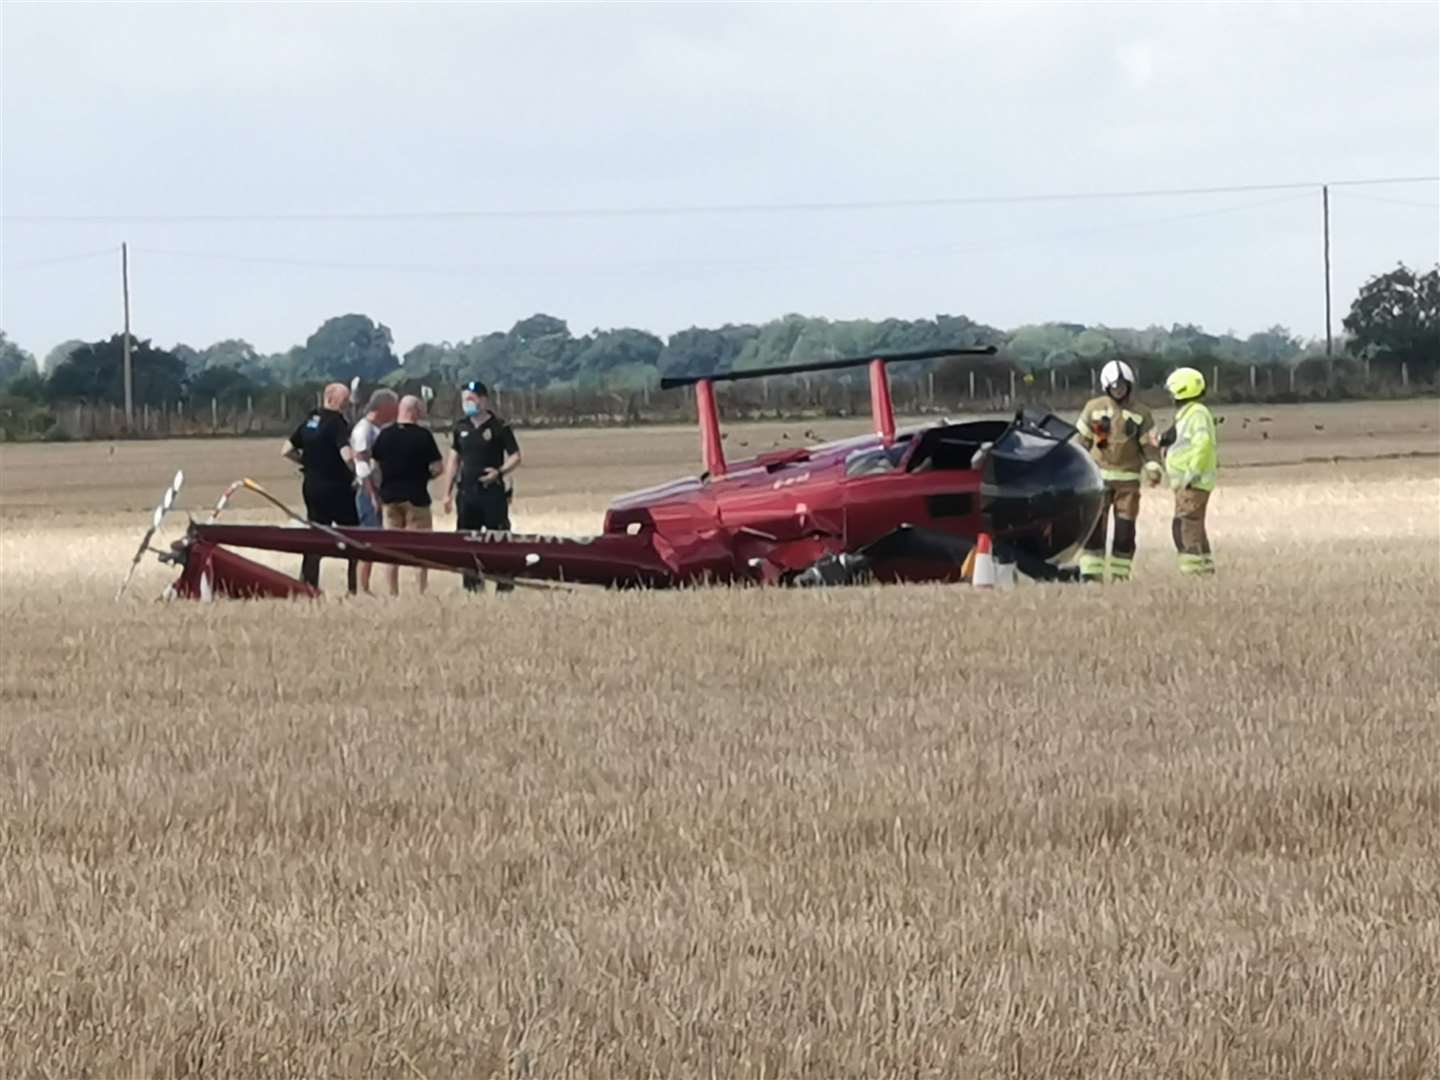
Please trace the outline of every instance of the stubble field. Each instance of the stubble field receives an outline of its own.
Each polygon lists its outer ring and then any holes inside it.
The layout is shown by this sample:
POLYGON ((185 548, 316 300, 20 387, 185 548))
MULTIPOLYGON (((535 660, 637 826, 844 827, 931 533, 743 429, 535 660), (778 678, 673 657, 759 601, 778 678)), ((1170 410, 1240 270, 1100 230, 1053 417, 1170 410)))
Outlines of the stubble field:
MULTIPOLYGON (((1025 587, 997 596, 944 587, 465 597, 451 578, 397 600, 195 605, 151 603, 172 575, 150 560, 121 604, 111 599, 153 503, 178 465, 188 473, 182 506, 206 511, 226 482, 248 474, 298 502, 297 484, 269 440, 0 447, 0 1074, 19 1076, 923 1076, 1434 1077, 1440 1064, 1440 406, 1430 403, 1221 410, 1225 465, 1211 523, 1221 572, 1214 582, 1183 582, 1173 567, 1165 493, 1144 500, 1136 582, 1119 588, 1025 587)), ((610 496, 694 468, 691 431, 525 433, 516 527, 543 531, 592 529, 610 496)), ((750 425, 730 431, 731 454, 797 441, 807 425, 750 425)), ((274 520, 254 504, 236 503, 236 519, 274 520)), ((827 438, 853 429, 834 421, 810 424, 827 438)))

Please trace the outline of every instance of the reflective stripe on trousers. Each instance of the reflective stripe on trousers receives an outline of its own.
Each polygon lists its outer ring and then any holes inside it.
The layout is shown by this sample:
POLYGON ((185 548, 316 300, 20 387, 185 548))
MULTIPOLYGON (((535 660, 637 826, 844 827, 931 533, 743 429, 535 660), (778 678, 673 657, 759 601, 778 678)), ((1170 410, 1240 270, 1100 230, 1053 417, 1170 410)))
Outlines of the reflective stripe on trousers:
POLYGON ((1179 567, 1181 574, 1195 576, 1215 574, 1215 564, 1213 554, 1190 554, 1181 552, 1178 556, 1179 567))

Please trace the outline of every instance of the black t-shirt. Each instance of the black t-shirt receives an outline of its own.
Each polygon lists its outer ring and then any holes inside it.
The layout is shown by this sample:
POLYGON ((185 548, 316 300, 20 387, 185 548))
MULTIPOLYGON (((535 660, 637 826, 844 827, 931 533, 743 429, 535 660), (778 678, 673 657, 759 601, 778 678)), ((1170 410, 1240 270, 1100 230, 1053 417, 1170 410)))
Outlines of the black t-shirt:
POLYGON ((342 413, 327 409, 319 409, 311 412, 290 437, 290 444, 302 452, 301 463, 307 485, 328 486, 350 486, 353 481, 353 473, 341 454, 342 448, 348 447, 350 426, 342 413))
POLYGON ((497 416, 489 414, 483 422, 477 425, 468 417, 461 418, 453 431, 451 447, 461 457, 460 486, 467 487, 478 485, 481 474, 488 468, 500 469, 507 455, 519 454, 518 443, 510 426, 497 416))
POLYGON ((414 424, 395 424, 382 430, 373 445, 370 455, 381 471, 379 492, 382 503, 407 502, 418 507, 429 506, 431 502, 428 487, 430 479, 429 466, 442 458, 431 431, 414 424))

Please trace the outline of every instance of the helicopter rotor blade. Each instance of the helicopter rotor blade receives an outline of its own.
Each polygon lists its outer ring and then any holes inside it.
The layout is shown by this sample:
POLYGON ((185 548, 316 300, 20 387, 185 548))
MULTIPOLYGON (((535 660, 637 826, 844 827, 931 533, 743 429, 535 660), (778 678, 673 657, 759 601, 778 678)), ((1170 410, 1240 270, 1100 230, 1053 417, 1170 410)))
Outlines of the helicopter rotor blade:
POLYGON ((184 481, 183 471, 178 469, 171 483, 167 488, 153 512, 150 523, 133 557, 127 572, 115 596, 115 600, 119 601, 128 587, 141 560, 149 547, 151 540, 160 527, 166 514, 173 508, 184 481))

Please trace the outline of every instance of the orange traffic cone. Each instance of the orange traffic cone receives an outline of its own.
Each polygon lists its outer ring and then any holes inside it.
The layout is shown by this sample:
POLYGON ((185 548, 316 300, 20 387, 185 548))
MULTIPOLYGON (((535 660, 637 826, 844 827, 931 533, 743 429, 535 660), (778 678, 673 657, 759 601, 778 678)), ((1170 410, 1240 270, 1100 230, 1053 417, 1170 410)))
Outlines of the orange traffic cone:
POLYGON ((989 534, 981 533, 978 538, 975 550, 975 557, 972 581, 973 587, 980 589, 993 589, 996 584, 996 569, 992 551, 992 542, 989 534))

